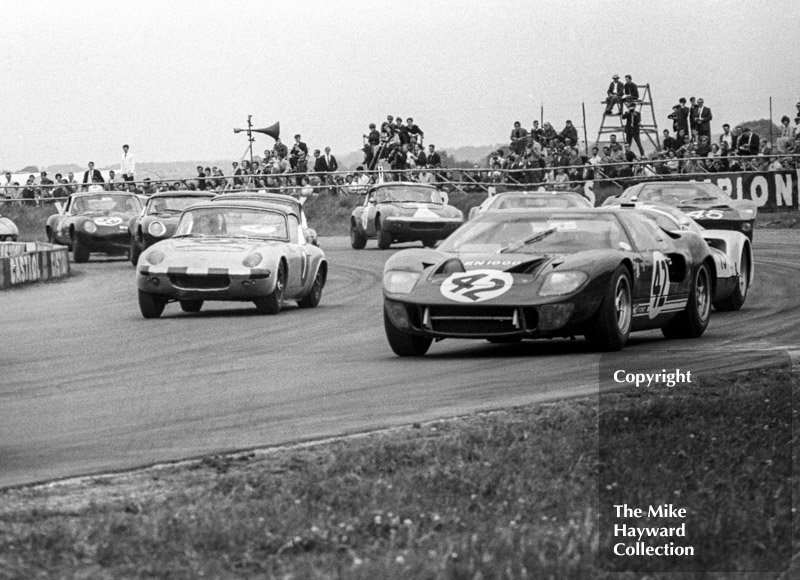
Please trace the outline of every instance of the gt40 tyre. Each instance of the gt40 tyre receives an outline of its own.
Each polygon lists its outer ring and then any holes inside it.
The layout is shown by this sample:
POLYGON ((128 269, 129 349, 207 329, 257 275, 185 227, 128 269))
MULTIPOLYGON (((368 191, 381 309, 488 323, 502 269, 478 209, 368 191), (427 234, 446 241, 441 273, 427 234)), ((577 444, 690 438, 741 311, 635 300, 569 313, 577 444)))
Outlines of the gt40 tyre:
POLYGON ((285 265, 281 262, 277 271, 277 275, 275 288, 271 294, 254 300, 257 311, 262 314, 275 315, 279 313, 282 309, 285 289, 286 277, 285 265))
POLYGON ((166 299, 158 295, 145 292, 141 290, 138 290, 138 299, 141 312, 145 319, 159 318, 163 312, 167 302, 166 299))
POLYGON ((662 328, 663 335, 667 338, 698 338, 705 332, 710 318, 712 289, 711 288, 711 277, 707 266, 704 262, 696 271, 685 310, 662 328))
POLYGON ((632 314, 632 291, 630 276, 626 267, 621 264, 615 271, 597 315, 590 329, 585 335, 586 340, 593 349, 601 351, 617 351, 623 348, 627 341, 631 330, 632 314))
POLYGON ((378 248, 384 250, 389 249, 393 241, 391 233, 387 231, 382 228, 380 220, 376 220, 376 228, 378 240, 378 248))
POLYGON ((391 348, 395 354, 402 357, 411 356, 423 356, 428 350, 432 342, 432 338, 410 334, 396 328, 392 322, 385 308, 384 309, 384 323, 385 333, 391 348))
POLYGON ((180 300, 180 304, 181 308, 184 312, 191 313, 195 313, 200 311, 203 305, 204 301, 199 299, 197 300, 180 300))
POLYGON ((351 221, 350 232, 351 248, 360 250, 365 248, 367 242, 367 238, 359 232, 355 221, 351 221))
POLYGON ((740 272, 734 292, 728 297, 715 303, 714 306, 718 311, 736 311, 742 308, 746 300, 746 297, 749 289, 751 268, 750 257, 749 252, 745 249, 742 254, 740 265, 740 272))
POLYGON ((325 275, 321 267, 317 273, 310 291, 305 297, 297 301, 298 306, 301 308, 313 308, 317 307, 321 299, 322 292, 325 282, 325 275))

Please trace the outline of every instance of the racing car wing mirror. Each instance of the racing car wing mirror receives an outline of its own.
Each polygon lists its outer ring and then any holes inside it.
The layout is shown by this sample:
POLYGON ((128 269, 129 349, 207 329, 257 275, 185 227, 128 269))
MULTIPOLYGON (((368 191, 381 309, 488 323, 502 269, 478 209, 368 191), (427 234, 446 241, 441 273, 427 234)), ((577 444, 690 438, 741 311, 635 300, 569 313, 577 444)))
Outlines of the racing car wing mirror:
POLYGON ((628 243, 624 241, 620 241, 618 244, 618 249, 622 250, 623 251, 630 252, 632 251, 632 247, 628 243))

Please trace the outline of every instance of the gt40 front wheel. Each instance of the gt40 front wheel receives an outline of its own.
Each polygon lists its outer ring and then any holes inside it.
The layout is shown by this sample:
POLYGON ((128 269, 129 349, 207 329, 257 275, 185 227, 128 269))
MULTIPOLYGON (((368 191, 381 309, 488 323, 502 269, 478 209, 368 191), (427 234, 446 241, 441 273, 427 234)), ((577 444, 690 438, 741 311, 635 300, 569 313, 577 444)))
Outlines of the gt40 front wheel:
POLYGON ((399 356, 423 356, 428 350, 432 342, 432 338, 415 335, 403 331, 395 327, 384 307, 384 323, 385 333, 393 352, 399 356))
POLYGON ((632 300, 631 279, 626 267, 621 265, 615 270, 599 311, 591 327, 585 336, 586 340, 595 350, 606 351, 616 351, 622 349, 626 343, 630 334, 632 317, 632 300))

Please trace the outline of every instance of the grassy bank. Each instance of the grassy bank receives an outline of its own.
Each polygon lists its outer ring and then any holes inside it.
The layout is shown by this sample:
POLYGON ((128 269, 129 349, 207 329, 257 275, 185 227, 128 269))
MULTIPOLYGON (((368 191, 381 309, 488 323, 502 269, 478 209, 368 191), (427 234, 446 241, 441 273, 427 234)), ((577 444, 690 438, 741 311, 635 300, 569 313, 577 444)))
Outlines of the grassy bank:
MULTIPOLYGON (((554 578, 561 579, 622 578, 596 569, 601 542, 598 491, 598 403, 595 397, 484 414, 311 446, 204 459, 186 464, 0 492, 0 576, 12 578, 52 577, 67 578, 398 578, 554 578)), ((702 483, 680 499, 692 506, 724 490, 723 516, 763 527, 762 505, 775 503, 774 492, 783 488, 782 505, 789 509, 791 483, 782 472, 770 470, 748 455, 754 448, 773 449, 777 455, 790 453, 789 441, 776 442, 773 431, 764 430, 764 406, 751 404, 758 398, 787 402, 774 385, 788 382, 786 371, 768 370, 719 378, 650 407, 622 393, 602 402, 606 418, 622 422, 631 458, 672 454, 666 446, 690 433, 708 432, 705 418, 712 408, 718 416, 736 417, 737 437, 727 437, 707 461, 702 483), (756 485, 731 488, 728 461, 738 457, 737 470, 759 471, 756 485), (748 387, 729 399, 719 396, 733 381, 748 387)), ((624 466, 630 482, 648 481, 651 474, 649 462, 628 461, 624 466)), ((756 561, 761 549, 744 542, 737 568, 756 561)), ((785 540, 789 530, 779 526, 774 532, 785 540)), ((800 482, 794 481, 794 497, 800 497, 800 482)))

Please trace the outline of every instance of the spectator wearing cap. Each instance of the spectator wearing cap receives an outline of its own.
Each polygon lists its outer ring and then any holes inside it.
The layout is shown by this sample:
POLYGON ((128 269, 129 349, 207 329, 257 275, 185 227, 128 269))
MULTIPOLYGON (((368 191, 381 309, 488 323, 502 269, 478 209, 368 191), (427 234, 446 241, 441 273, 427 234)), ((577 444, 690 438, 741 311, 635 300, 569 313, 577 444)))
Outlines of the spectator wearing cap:
POLYGON ((710 140, 711 132, 710 123, 713 117, 710 109, 704 106, 704 100, 700 97, 697 101, 696 106, 691 112, 693 116, 692 121, 692 127, 697 129, 698 136, 707 136, 710 140))
POLYGON ((571 120, 567 120, 564 129, 559 133, 559 137, 566 143, 568 138, 570 140, 569 145, 576 145, 578 142, 578 135, 577 128, 573 125, 571 120))
POLYGON ((519 155, 523 154, 527 145, 528 133, 526 129, 522 128, 520 122, 516 121, 514 124, 514 128, 511 133, 510 138, 510 148, 519 155))
POLYGON ((637 84, 632 81, 632 75, 625 75, 625 82, 623 86, 623 100, 627 103, 639 100, 639 95, 638 88, 637 84))
POLYGON ((605 115, 613 115, 612 110, 615 104, 619 106, 619 113, 622 114, 622 104, 624 92, 623 84, 619 80, 619 75, 615 73, 612 77, 612 81, 609 86, 607 92, 606 108, 604 114, 605 115))
POLYGON ((120 159, 120 171, 123 181, 134 181, 135 175, 135 160, 133 155, 129 150, 129 145, 125 143, 122 147, 123 152, 120 159))

